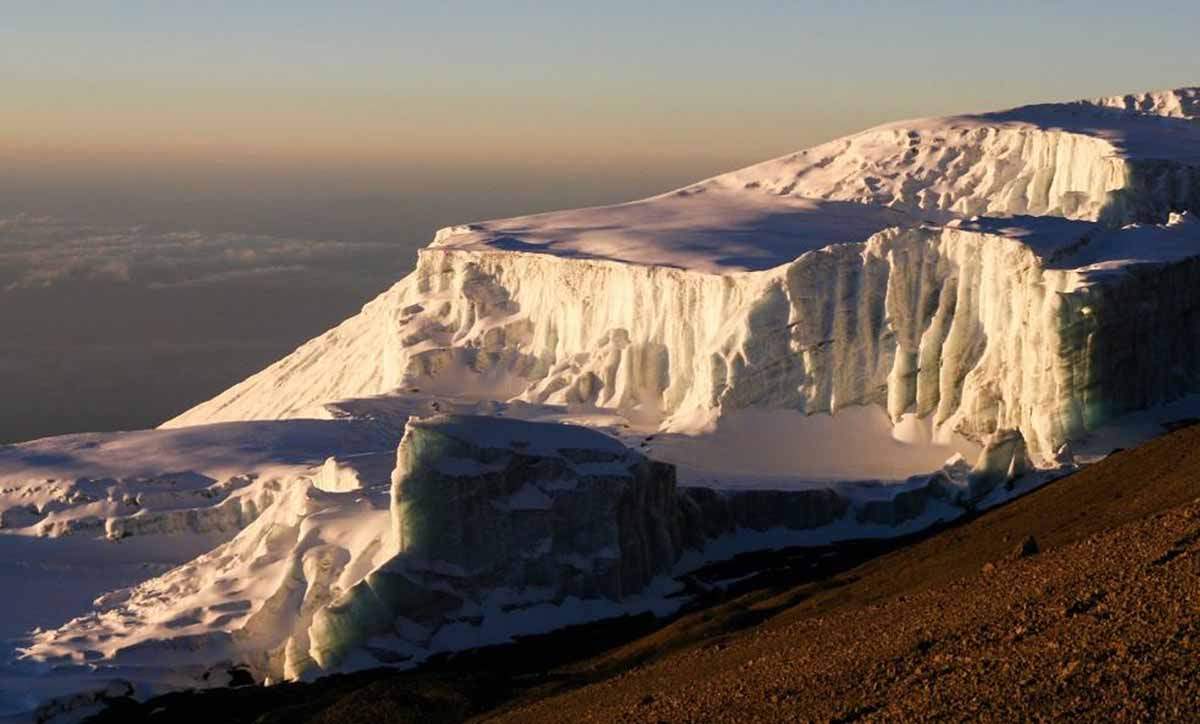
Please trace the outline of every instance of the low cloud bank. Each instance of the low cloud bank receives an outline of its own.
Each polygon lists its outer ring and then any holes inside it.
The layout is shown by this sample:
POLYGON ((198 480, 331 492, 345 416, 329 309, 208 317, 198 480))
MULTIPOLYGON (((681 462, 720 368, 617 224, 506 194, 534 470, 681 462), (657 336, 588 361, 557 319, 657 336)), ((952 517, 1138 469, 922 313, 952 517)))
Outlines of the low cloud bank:
POLYGON ((18 214, 0 219, 0 288, 7 292, 23 289, 47 288, 78 281, 141 285, 156 289, 202 286, 259 279, 280 281, 323 273, 339 275, 395 273, 400 263, 395 245, 385 243, 349 242, 325 239, 303 239, 240 233, 204 233, 196 231, 164 231, 141 226, 121 228, 78 223, 50 217, 18 214))

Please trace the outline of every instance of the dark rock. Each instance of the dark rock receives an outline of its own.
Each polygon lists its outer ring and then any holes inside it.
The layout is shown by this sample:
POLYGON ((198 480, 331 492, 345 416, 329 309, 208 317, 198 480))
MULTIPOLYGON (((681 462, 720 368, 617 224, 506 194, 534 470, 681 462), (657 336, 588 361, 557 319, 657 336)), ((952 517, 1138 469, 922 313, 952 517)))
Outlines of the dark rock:
POLYGON ((229 670, 229 686, 233 687, 252 686, 256 684, 255 680, 249 670, 243 667, 237 667, 229 670))
POLYGON ((1013 552, 1011 556, 1014 560, 1029 557, 1037 554, 1041 551, 1035 537, 1029 534, 1013 552))

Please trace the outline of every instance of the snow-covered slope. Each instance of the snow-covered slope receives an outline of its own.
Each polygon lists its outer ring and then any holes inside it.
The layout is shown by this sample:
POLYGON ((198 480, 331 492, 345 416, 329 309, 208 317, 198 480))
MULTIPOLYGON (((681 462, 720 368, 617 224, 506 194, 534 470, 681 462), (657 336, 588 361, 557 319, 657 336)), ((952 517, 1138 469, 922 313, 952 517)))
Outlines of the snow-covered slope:
POLYGON ((1200 181, 1195 170, 1200 163, 1200 125, 1189 119, 1165 117, 1087 104, 1047 104, 979 115, 929 119, 889 124, 719 177, 706 183, 784 195, 880 204, 924 214, 946 212, 962 216, 1035 215, 1110 222, 1165 222, 1169 212, 1200 209, 1200 181))
POLYGON ((1089 102, 1096 105, 1147 114, 1175 118, 1200 119, 1200 87, 1188 87, 1178 89, 1148 92, 1100 98, 1089 102))
POLYGON ((388 449, 394 432, 368 421, 339 421, 295 420, 228 423, 174 430, 67 435, 0 447, 0 531, 52 537, 99 533, 113 539, 152 534, 236 532, 269 505, 279 481, 305 474, 334 452, 351 453, 388 449))
MULTIPOLYGON (((282 516, 296 494, 321 478, 328 459, 340 455, 340 468, 358 467, 369 480, 378 466, 362 463, 383 450, 391 460, 398 431, 387 424, 363 419, 256 421, 197 426, 182 429, 70 435, 0 447, 0 585, 7 593, 0 623, 0 716, 30 705, 51 694, 104 683, 104 676, 83 663, 45 679, 46 664, 27 660, 10 667, 8 660, 14 647, 28 645, 28 632, 58 627, 70 619, 112 606, 111 592, 160 576, 238 536, 243 529, 282 516)), ((215 607, 202 621, 236 621, 238 608, 228 600, 231 588, 218 586, 208 592, 215 607)), ((73 650, 81 662, 102 656, 98 646, 80 637, 73 650)), ((179 626, 168 626, 178 611, 150 630, 178 632, 179 626)), ((177 591, 164 587, 163 599, 168 605, 181 601, 177 591)), ((245 571, 248 580, 272 575, 271 569, 245 571)), ((193 681, 195 672, 181 673, 177 681, 193 681)), ((189 581, 190 585, 213 580, 202 576, 189 581)))

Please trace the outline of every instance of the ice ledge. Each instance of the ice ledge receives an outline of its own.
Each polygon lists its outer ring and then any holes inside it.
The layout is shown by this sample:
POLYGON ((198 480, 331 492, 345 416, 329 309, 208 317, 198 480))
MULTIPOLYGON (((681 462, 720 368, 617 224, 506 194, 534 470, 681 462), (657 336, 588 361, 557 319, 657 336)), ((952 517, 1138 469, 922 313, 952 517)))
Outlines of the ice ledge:
MULTIPOLYGON (((1086 271, 1100 264, 1108 267, 1172 262, 1200 254, 1200 225, 1193 211, 1168 212, 1163 223, 1131 223, 1116 228, 1093 221, 1023 215, 1000 217, 973 216, 962 218, 934 212, 925 218, 873 205, 788 198, 788 211, 771 211, 758 204, 741 204, 743 213, 731 216, 730 226, 705 223, 709 208, 697 206, 695 216, 688 213, 689 196, 669 195, 646 201, 444 228, 422 253, 535 254, 573 260, 669 268, 708 274, 731 274, 778 269, 792 263, 805 254, 843 244, 866 243, 879 232, 923 229, 932 236, 942 229, 955 229, 1021 243, 1040 259, 1046 269, 1086 271), (635 226, 623 225, 668 209, 670 220, 635 226)), ((730 200, 741 203, 748 200, 734 195, 730 200)), ((714 189, 713 196, 729 195, 714 189)))
POLYGON ((1193 120, 1200 119, 1200 86, 1164 90, 1105 97, 1082 102, 1139 114, 1193 120))
POLYGON ((536 253, 577 260, 605 261, 689 270, 711 275, 768 270, 788 263, 807 252, 838 244, 862 242, 886 228, 918 226, 922 221, 903 212, 881 206, 793 197, 775 198, 714 188, 694 191, 680 191, 630 203, 557 212, 443 228, 428 249, 450 251, 536 253))

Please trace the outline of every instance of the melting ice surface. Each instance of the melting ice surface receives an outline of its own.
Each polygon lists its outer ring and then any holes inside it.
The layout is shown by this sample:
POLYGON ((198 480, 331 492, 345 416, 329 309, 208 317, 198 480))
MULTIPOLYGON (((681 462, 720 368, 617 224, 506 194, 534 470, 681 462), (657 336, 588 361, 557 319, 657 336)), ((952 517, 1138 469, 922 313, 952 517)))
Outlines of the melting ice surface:
POLYGON ((223 683, 235 666, 272 681, 374 665, 413 666, 434 652, 506 640, 512 635, 633 610, 669 611, 676 577, 703 560, 740 550, 906 533, 1006 499, 1110 451, 1156 434, 1163 423, 1200 415, 1200 322, 1192 312, 1200 284, 1200 137, 1195 88, 890 124, 637 202, 449 227, 422 252, 415 271, 340 325, 250 378, 152 431, 64 436, 0 448, 0 581, 10 593, 1 632, 13 661, 0 671, 0 709, 23 713, 47 701, 72 717, 101 706, 106 696, 223 683))

